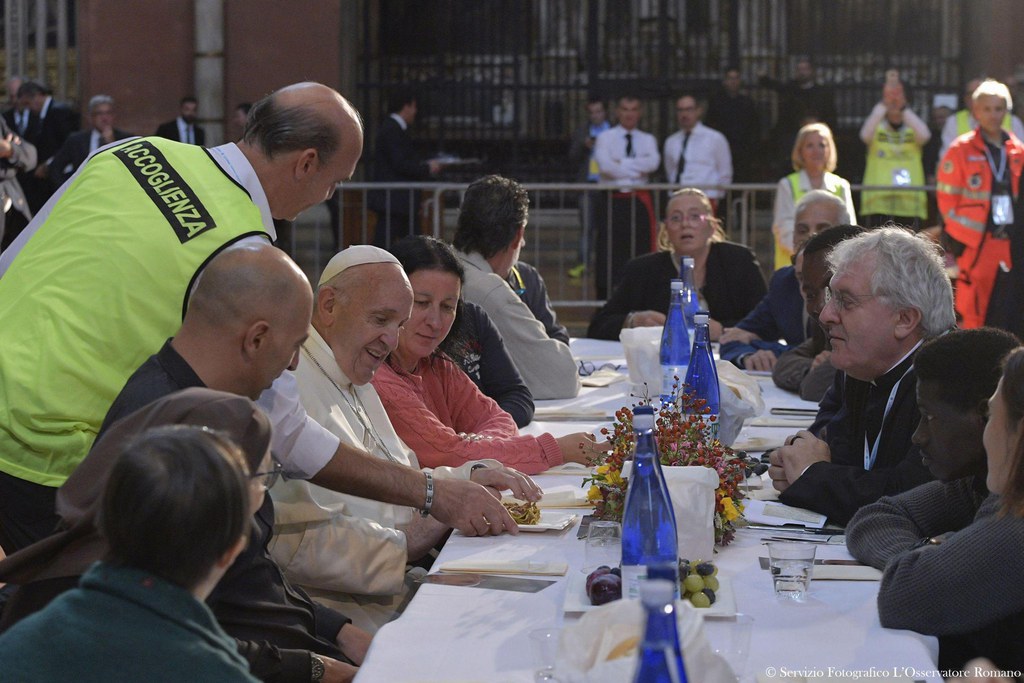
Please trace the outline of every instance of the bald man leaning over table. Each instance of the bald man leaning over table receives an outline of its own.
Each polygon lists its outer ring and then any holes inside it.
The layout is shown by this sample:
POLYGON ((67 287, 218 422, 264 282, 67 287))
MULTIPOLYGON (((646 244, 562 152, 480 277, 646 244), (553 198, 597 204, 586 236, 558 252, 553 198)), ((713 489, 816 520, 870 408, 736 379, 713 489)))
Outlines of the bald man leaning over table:
POLYGON ((819 316, 833 347, 831 360, 837 371, 835 382, 822 401, 812 428, 787 438, 786 445, 772 452, 769 472, 782 503, 826 514, 834 523, 845 524, 860 507, 879 498, 907 490, 933 478, 921 462, 920 450, 910 440, 920 418, 916 403, 913 355, 924 340, 940 335, 954 326, 952 291, 936 246, 902 228, 882 228, 842 242, 828 256, 833 275, 826 293, 827 301, 819 316))
MULTIPOLYGON (((179 327, 191 285, 210 258, 231 244, 247 241, 262 243, 276 239, 272 218, 293 220, 300 212, 331 197, 338 183, 350 177, 362 151, 363 131, 359 113, 337 91, 318 83, 302 83, 279 89, 253 106, 243 140, 207 150, 158 138, 131 139, 96 154, 68 181, 0 259, 0 417, 0 545, 9 553, 51 533, 57 520, 53 512, 55 492, 86 454, 108 408, 130 374, 179 327)), ((507 511, 482 487, 464 480, 437 481, 431 504, 424 473, 381 460, 346 445, 306 416, 298 402, 293 378, 286 374, 260 397, 275 425, 274 446, 290 477, 312 479, 323 486, 389 502, 429 509, 436 517, 470 534, 518 531, 507 511)))

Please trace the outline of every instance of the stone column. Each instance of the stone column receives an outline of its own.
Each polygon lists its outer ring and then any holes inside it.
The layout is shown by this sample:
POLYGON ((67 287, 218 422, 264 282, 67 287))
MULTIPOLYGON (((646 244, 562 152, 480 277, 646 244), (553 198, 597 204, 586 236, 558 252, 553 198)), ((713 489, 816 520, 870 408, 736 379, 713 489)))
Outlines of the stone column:
POLYGON ((199 123, 206 131, 206 145, 212 147, 223 143, 225 138, 224 123, 224 13, 223 0, 194 0, 195 28, 195 52, 194 59, 195 91, 194 95, 198 101, 199 123))

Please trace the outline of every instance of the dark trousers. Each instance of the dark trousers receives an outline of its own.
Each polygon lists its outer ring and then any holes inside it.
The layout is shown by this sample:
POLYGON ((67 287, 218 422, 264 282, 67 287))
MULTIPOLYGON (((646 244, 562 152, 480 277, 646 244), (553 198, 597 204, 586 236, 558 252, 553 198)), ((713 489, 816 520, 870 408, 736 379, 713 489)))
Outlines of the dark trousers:
POLYGON ((606 299, 621 277, 625 265, 632 257, 652 252, 656 247, 656 227, 651 195, 648 191, 602 193, 594 205, 596 271, 595 282, 597 299, 606 299))
POLYGON ((40 485, 0 472, 0 546, 8 555, 50 535, 56 531, 59 521, 55 508, 57 488, 40 485))

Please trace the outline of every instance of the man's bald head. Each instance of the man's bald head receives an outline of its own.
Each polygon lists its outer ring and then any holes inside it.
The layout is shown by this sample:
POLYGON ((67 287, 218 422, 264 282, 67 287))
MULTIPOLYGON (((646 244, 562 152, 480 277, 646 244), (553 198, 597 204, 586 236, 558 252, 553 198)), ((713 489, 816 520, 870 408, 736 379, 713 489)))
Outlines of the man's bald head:
POLYGON ((172 341, 172 345, 208 387, 246 396, 255 400, 284 370, 297 366, 299 349, 308 334, 312 305, 312 291, 305 276, 285 253, 269 245, 241 245, 226 250, 213 259, 203 271, 194 289, 182 327, 172 341))
POLYGON ((311 311, 312 295, 308 281, 303 273, 286 253, 270 245, 247 244, 229 248, 214 258, 203 271, 197 281, 189 301, 186 317, 186 323, 193 319, 207 326, 224 328, 247 324, 256 319, 280 318, 282 314, 292 315, 292 311, 311 311))
POLYGON ((292 220, 305 209, 331 198, 337 185, 350 178, 362 153, 363 127, 359 114, 347 100, 331 88, 318 83, 305 82, 282 88, 253 105, 239 148, 253 166, 265 194, 274 218, 292 220))
POLYGON ((327 163, 343 144, 343 138, 357 136, 361 142, 363 131, 361 118, 353 106, 335 90, 319 83, 305 82, 283 87, 253 105, 243 137, 244 143, 260 150, 269 159, 284 153, 311 148, 316 149, 322 162, 327 163))

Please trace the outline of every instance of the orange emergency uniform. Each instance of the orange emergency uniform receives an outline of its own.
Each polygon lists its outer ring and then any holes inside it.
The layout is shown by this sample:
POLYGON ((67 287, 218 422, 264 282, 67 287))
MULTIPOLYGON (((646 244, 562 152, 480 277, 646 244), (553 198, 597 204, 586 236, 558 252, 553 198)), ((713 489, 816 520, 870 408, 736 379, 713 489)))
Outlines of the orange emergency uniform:
MULTIPOLYGON (((976 328, 984 325, 990 299, 1001 263, 1011 268, 1010 239, 997 239, 988 229, 992 199, 993 172, 981 133, 979 129, 958 137, 950 146, 940 164, 937 180, 937 194, 938 206, 945 223, 945 231, 953 238, 964 245, 964 252, 957 257, 959 273, 956 285, 955 308, 962 318, 961 328, 976 328)), ((1024 145, 1011 133, 1004 143, 1006 158, 1005 173, 1010 175, 1011 207, 1016 204, 1021 173, 1024 166, 1024 145)), ((1020 222, 1023 216, 1015 218, 1020 222)))

